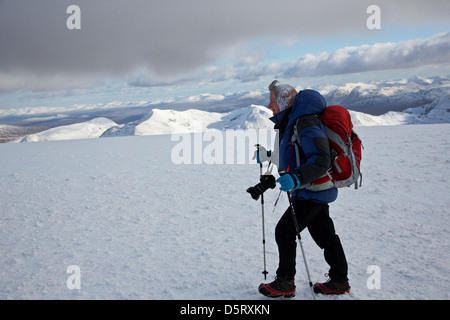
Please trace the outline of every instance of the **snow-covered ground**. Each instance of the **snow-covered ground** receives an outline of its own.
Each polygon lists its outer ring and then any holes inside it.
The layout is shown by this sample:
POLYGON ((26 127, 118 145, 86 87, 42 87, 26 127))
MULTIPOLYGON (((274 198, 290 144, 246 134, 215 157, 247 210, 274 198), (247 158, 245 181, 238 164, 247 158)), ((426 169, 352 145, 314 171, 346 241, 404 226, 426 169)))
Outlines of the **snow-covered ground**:
MULTIPOLYGON (((0 299, 265 299, 256 290, 263 280, 261 205, 245 192, 246 188, 258 182, 259 166, 252 162, 247 164, 199 165, 173 164, 172 151, 179 141, 171 139, 171 135, 151 135, 79 140, 0 144, 0 173, 0 299)), ((450 256, 450 217, 448 183, 450 160, 450 124, 427 124, 421 125, 369 126, 356 128, 364 143, 362 168, 364 185, 358 190, 350 188, 342 190, 330 210, 349 262, 350 294, 337 297, 316 297, 320 299, 449 299, 448 279, 450 256)), ((284 194, 273 213, 273 205, 279 190, 268 190, 266 194, 266 212, 265 217, 268 282, 274 278, 278 256, 273 228, 288 205, 284 194)), ((302 236, 313 281, 323 281, 328 268, 319 249, 305 230, 302 236)), ((297 258, 296 299, 312 299, 300 253, 297 258)))

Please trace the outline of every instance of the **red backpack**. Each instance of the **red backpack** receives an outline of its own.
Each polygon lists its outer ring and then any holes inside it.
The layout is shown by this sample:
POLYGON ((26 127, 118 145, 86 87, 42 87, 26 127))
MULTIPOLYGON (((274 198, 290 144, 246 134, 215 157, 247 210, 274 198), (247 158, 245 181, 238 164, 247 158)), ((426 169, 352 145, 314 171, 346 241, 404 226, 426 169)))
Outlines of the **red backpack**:
MULTIPOLYGON (((312 182, 304 188, 314 191, 319 191, 328 189, 332 187, 338 188, 350 186, 355 183, 355 189, 358 189, 358 178, 360 187, 362 183, 362 176, 360 170, 360 165, 362 157, 362 143, 358 136, 353 130, 353 126, 350 115, 347 109, 340 106, 335 105, 333 106, 328 106, 323 112, 318 115, 323 121, 328 137, 332 159, 331 168, 325 175, 312 182)), ((297 130, 294 128, 296 138, 299 139, 297 130)))

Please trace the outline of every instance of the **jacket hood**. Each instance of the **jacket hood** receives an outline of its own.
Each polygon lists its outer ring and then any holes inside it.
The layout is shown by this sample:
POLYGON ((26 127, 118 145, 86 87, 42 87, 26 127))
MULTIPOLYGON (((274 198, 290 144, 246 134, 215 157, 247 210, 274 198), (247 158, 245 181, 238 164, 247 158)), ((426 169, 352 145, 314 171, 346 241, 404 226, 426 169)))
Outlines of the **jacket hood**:
POLYGON ((324 97, 318 92, 314 90, 307 89, 307 90, 300 91, 297 95, 293 105, 292 110, 289 116, 289 121, 287 127, 291 126, 295 121, 299 117, 305 115, 309 115, 321 113, 326 107, 326 101, 324 97))
POLYGON ((318 92, 314 90, 307 89, 299 92, 296 96, 295 100, 292 107, 284 110, 276 115, 270 118, 274 123, 278 123, 281 119, 288 115, 289 119, 286 127, 290 126, 295 122, 297 118, 304 115, 313 114, 318 114, 322 112, 326 107, 326 101, 324 97, 318 92))

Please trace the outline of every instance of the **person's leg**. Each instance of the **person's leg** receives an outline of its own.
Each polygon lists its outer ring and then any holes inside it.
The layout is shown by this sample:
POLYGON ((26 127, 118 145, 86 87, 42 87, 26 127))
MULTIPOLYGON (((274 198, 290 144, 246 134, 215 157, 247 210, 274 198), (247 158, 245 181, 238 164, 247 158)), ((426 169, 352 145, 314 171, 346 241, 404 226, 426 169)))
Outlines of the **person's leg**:
MULTIPOLYGON (((275 232, 276 242, 278 246, 279 254, 279 266, 276 273, 277 275, 276 279, 271 283, 261 284, 258 289, 261 294, 271 297, 277 297, 282 296, 287 297, 291 297, 295 296, 295 288, 294 277, 296 272, 295 268, 296 262, 296 238, 297 234, 290 206, 280 219, 276 227, 275 232)), ((316 210, 310 210, 315 206, 307 201, 294 201, 294 208, 297 218, 300 230, 302 230, 306 227, 306 223, 316 215, 316 210)))
POLYGON ((275 229, 275 239, 278 247, 279 259, 279 263, 278 268, 276 273, 278 277, 289 279, 293 279, 295 275, 296 253, 296 232, 293 221, 291 210, 290 206, 280 219, 275 229))
MULTIPOLYGON (((290 279, 294 278, 296 271, 295 267, 296 265, 296 238, 297 234, 295 228, 290 206, 285 212, 279 221, 276 227, 275 232, 276 243, 277 243, 279 254, 279 266, 277 270, 277 276, 285 277, 290 279)), ((306 227, 314 222, 323 211, 323 206, 329 206, 308 201, 293 200, 294 208, 300 232, 306 228, 306 227)))
POLYGON ((335 232, 334 224, 329 215, 329 210, 328 205, 321 205, 321 211, 312 222, 308 225, 308 229, 312 237, 318 246, 324 250, 324 258, 330 267, 329 272, 329 276, 333 281, 340 282, 344 282, 348 281, 347 275, 348 271, 348 266, 344 251, 339 237, 335 232))

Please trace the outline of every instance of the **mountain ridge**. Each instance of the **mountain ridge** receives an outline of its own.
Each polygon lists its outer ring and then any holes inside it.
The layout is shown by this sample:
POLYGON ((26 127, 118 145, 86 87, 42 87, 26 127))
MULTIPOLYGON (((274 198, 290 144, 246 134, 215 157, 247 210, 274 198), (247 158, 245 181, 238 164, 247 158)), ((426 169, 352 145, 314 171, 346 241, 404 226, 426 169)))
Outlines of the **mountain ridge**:
MULTIPOLYGON (((271 111, 264 106, 250 105, 250 106, 223 113, 192 109, 184 111, 153 109, 139 120, 120 125, 106 118, 97 118, 81 123, 58 127, 28 135, 16 141, 27 142, 58 140, 131 136, 139 136, 197 132, 214 129, 219 130, 273 129, 273 124, 270 119, 271 111)), ((435 99, 432 103, 416 108, 409 108, 402 112, 390 111, 380 116, 372 115, 356 111, 349 110, 354 126, 400 125, 413 124, 450 123, 450 96, 443 96, 435 99)))

